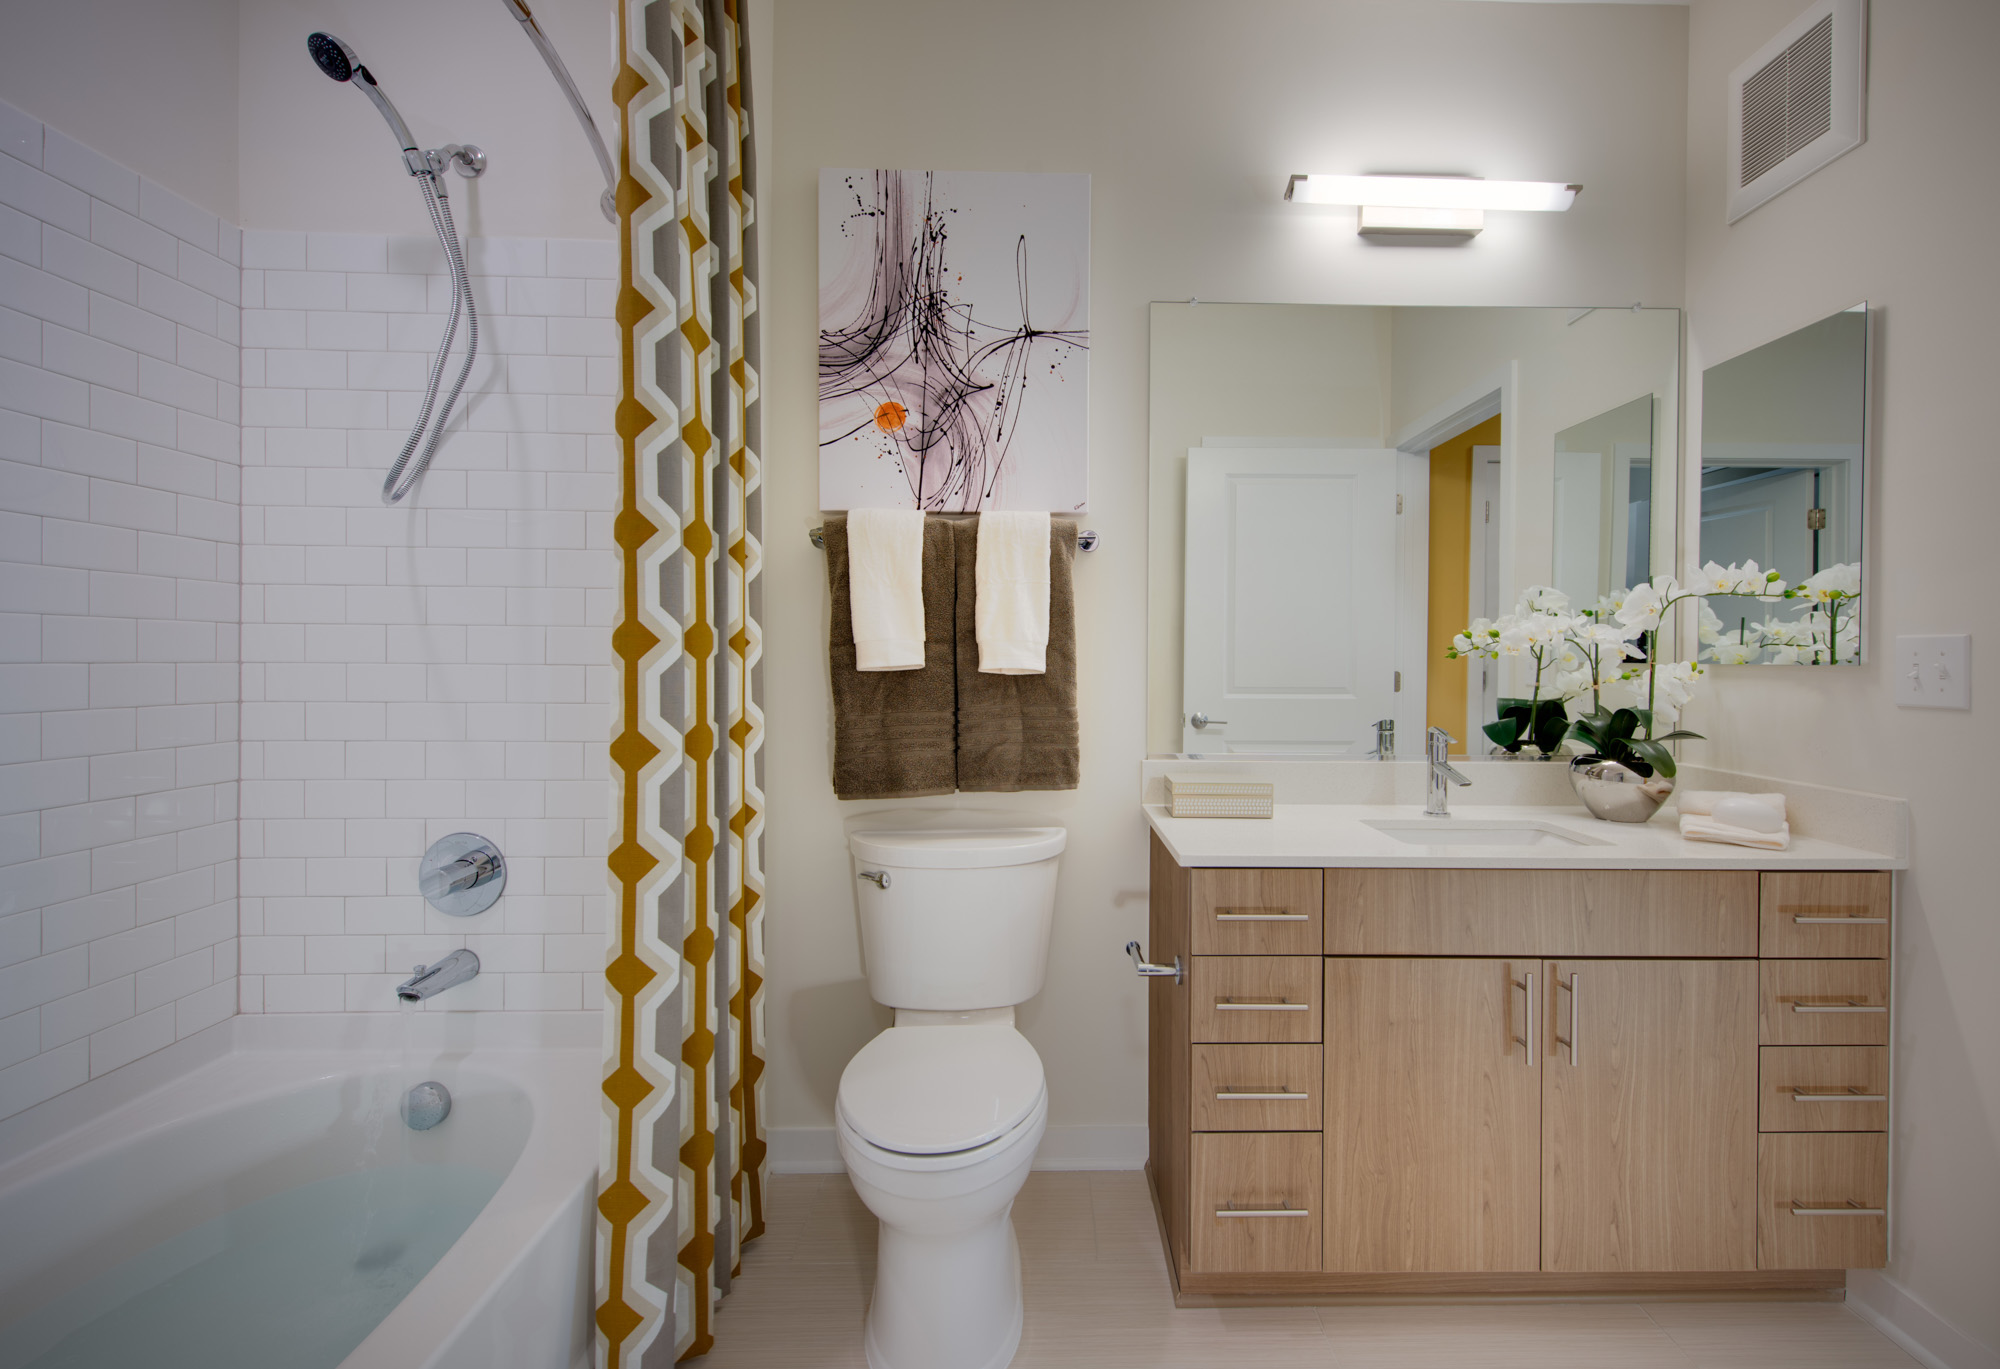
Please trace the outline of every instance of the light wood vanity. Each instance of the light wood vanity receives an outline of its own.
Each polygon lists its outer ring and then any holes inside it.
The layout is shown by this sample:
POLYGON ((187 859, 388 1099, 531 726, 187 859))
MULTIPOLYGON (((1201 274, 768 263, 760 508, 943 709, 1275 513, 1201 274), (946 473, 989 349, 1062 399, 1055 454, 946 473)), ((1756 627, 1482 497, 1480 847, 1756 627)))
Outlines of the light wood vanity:
POLYGON ((1186 1304, 1383 1298, 1739 1292, 1813 1297, 1843 1288, 1846 1270, 1884 1265, 1887 1245, 1890 874, 1856 869, 1186 868, 1157 834, 1152 837, 1150 959, 1186 972, 1150 980, 1150 1170, 1179 1301, 1186 1304))

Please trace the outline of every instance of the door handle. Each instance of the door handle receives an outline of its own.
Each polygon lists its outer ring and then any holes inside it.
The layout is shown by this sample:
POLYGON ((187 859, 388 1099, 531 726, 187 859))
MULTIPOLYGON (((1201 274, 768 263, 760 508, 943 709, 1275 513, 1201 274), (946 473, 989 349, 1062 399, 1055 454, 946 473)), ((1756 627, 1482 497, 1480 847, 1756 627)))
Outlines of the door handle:
POLYGON ((1573 970, 1566 985, 1558 976, 1556 986, 1559 991, 1567 991, 1570 996, 1569 1034, 1567 1038, 1558 1035, 1556 1039, 1559 1045, 1568 1048, 1569 1062, 1574 1068, 1578 1063, 1580 1030, 1580 1010, 1579 973, 1573 970))
POLYGON ((1196 730, 1203 730, 1212 724, 1221 725, 1227 725, 1229 720, 1212 718, 1205 713, 1199 711, 1190 715, 1190 724, 1196 730))
POLYGON ((1134 940, 1127 943, 1125 951, 1133 962, 1136 972, 1143 977, 1157 977, 1172 976, 1176 984, 1182 983, 1184 979, 1184 971, 1181 959, 1177 954, 1171 966, 1149 963, 1144 959, 1140 943, 1134 940))
POLYGON ((1523 980, 1511 980, 1510 985, 1524 990, 1524 1034, 1513 1037, 1515 1043, 1523 1045, 1528 1067, 1535 1068, 1536 1060, 1534 1022, 1535 1004, 1535 977, 1533 971, 1525 971, 1523 980))

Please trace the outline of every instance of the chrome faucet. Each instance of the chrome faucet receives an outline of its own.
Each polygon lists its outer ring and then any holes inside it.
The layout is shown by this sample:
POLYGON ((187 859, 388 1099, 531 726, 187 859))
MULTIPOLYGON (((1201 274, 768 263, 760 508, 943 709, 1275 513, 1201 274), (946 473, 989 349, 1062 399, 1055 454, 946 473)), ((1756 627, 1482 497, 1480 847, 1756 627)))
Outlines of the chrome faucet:
POLYGON ((1372 724, 1375 734, 1375 748, 1364 754, 1364 758, 1373 758, 1383 761, 1393 761, 1395 757, 1395 737, 1396 727, 1394 719, 1382 719, 1372 724))
POLYGON ((414 1002, 430 998, 443 991, 473 978, 479 973, 480 963, 476 953, 461 947, 429 967, 418 963, 411 978, 398 986, 396 992, 399 1000, 414 1002))
POLYGON ((1448 762, 1448 748, 1454 741, 1444 729, 1432 726, 1427 735, 1428 771, 1428 789, 1424 812, 1426 816, 1448 817, 1448 782, 1468 787, 1472 782, 1448 762))

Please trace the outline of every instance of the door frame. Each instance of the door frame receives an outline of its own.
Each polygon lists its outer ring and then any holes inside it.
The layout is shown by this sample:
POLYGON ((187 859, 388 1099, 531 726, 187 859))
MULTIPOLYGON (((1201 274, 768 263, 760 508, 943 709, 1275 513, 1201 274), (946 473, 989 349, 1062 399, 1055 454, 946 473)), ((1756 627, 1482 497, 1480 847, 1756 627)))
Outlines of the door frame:
MULTIPOLYGON (((1414 460, 1425 492, 1426 528, 1429 451, 1498 415, 1501 419, 1500 464, 1495 514, 1498 527, 1497 581, 1491 598, 1504 609, 1520 591, 1515 568, 1514 512, 1518 497, 1515 487, 1515 425, 1508 416, 1520 413, 1519 362, 1511 360, 1398 430, 1390 445, 1414 460)), ((1468 757, 1485 754, 1477 748, 1488 699, 1497 699, 1503 687, 1497 661, 1481 698, 1469 687, 1465 743, 1468 757)), ((1428 544, 1423 553, 1424 572, 1419 581, 1425 595, 1410 614, 1400 615, 1406 631, 1413 630, 1417 648, 1408 654, 1420 661, 1418 687, 1422 688, 1422 646, 1426 633, 1428 544)), ((1420 738, 1425 729, 1423 708, 1417 707, 1412 739, 1420 738)))

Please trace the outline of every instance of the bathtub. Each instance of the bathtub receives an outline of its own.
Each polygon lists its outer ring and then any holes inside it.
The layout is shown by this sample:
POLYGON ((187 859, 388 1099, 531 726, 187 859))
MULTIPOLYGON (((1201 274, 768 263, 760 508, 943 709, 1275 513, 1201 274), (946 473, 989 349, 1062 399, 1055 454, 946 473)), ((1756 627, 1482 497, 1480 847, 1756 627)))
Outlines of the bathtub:
MULTIPOLYGON (((238 1020, 217 1056, 0 1164, 0 1366, 179 1365, 193 1343, 226 1325, 221 1349, 185 1361, 211 1369, 570 1369, 590 1363, 598 1051, 569 1048, 486 1048, 437 1038, 419 1047, 397 1042, 395 1022, 323 1023, 320 1035, 346 1038, 339 1049, 311 1048, 312 1024, 238 1020), (409 1083, 436 1078, 452 1092, 451 1115, 428 1132, 407 1129, 394 1107, 409 1083)), ((405 1030, 469 1037, 468 1013, 456 1023, 405 1030)))

